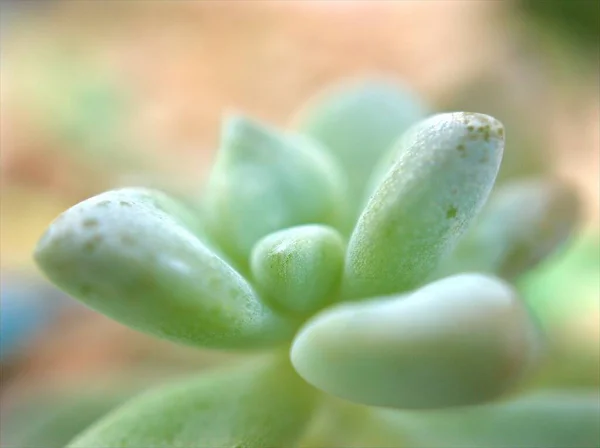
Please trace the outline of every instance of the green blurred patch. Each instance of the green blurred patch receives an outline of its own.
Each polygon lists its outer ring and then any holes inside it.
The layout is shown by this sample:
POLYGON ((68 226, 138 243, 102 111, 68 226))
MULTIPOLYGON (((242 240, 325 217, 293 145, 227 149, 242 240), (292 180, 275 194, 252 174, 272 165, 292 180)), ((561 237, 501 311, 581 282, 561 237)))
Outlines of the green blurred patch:
POLYGON ((600 236, 596 233, 584 233, 572 241, 548 260, 544 264, 521 279, 518 286, 526 301, 538 316, 545 327, 552 327, 575 315, 582 315, 589 312, 597 312, 599 305, 598 301, 600 294, 600 236))
POLYGON ((524 298, 546 332, 549 342, 549 349, 544 367, 533 382, 535 387, 600 387, 600 355, 599 351, 600 315, 600 236, 593 232, 581 235, 540 267, 521 279, 518 286, 524 298))
POLYGON ((600 41, 600 2, 596 0, 519 0, 517 4, 519 9, 542 25, 548 31, 554 33, 578 46, 597 55, 600 41))

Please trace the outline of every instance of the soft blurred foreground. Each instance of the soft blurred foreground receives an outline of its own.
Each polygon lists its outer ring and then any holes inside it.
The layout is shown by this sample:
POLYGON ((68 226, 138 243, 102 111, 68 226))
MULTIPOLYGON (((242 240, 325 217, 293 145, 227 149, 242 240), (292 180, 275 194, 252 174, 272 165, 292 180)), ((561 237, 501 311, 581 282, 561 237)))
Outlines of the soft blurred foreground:
MULTIPOLYGON (((448 435, 449 446, 502 446, 485 422, 498 421, 503 430, 524 435, 511 446, 574 446, 579 421, 573 416, 572 433, 537 437, 552 426, 554 405, 564 395, 594 407, 600 385, 600 240, 599 217, 600 101, 598 81, 598 10, 591 1, 551 2, 533 1, 279 2, 275 1, 183 2, 78 2, 56 1, 2 3, 0 152, 0 208, 1 329, 0 338, 2 447, 61 447, 85 426, 135 393, 171 377, 230 361, 233 355, 185 349, 141 335, 86 309, 50 285, 35 268, 30 257, 38 237, 58 214, 75 203, 107 189, 127 185, 155 186, 189 201, 198 196, 217 147, 222 114, 239 110, 280 126, 288 126, 296 112, 309 98, 341 80, 382 76, 406 84, 423 96, 433 110, 471 110, 499 117, 507 130, 507 145, 499 182, 529 176, 546 175, 564 177, 576 186, 583 200, 581 228, 563 249, 517 285, 547 334, 550 352, 540 372, 524 387, 534 401, 498 405, 516 407, 516 415, 529 405, 547 412, 529 433, 517 419, 495 417, 494 408, 481 417, 481 435, 461 439, 461 425, 477 425, 477 421, 458 413, 449 419, 433 415, 425 428, 408 415, 387 415, 428 448, 439 445, 420 434, 434 427, 448 435)), ((354 420, 354 410, 335 418, 354 420)), ((315 435, 315 447, 328 436, 315 435)))

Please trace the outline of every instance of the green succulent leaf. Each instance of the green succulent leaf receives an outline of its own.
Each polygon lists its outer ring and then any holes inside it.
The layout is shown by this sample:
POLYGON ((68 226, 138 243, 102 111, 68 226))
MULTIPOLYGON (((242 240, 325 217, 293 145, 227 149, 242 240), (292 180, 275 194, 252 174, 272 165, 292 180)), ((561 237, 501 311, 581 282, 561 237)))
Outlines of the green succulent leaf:
POLYGON ((492 400, 504 393, 529 369, 537 354, 538 342, 527 312, 509 285, 500 280, 476 274, 465 274, 438 281, 407 295, 336 305, 318 314, 306 323, 294 340, 291 351, 292 363, 301 376, 315 386, 333 395, 362 404, 407 409, 430 409, 477 404, 492 400))
POLYGON ((447 113, 428 118, 409 130, 399 143, 398 156, 369 200, 349 240, 343 283, 344 297, 354 299, 375 295, 390 294, 406 291, 419 285, 437 266, 441 257, 452 249, 486 201, 494 183, 502 156, 504 144, 504 131, 501 123, 489 116, 471 113, 447 113))
POLYGON ((53 222, 38 244, 34 258, 46 276, 57 285, 92 308, 136 329, 181 343, 212 347, 231 348, 258 346, 290 337, 292 331, 291 324, 278 316, 265 306, 245 279, 204 243, 174 211, 181 211, 183 207, 158 192, 140 189, 124 189, 105 193, 87 200, 66 211, 53 222))
POLYGON ((261 292, 274 308, 295 314, 305 315, 316 311, 333 302, 337 296, 343 268, 345 245, 339 233, 330 227, 319 225, 305 225, 279 231, 269 235, 259 241, 252 252, 251 267, 254 279, 261 292))
POLYGON ((389 445, 377 445, 389 447, 408 446, 412 448, 446 448, 451 447, 510 448, 595 448, 600 446, 600 397, 597 391, 586 391, 549 390, 533 392, 506 402, 479 407, 451 410, 434 411, 426 413, 413 413, 385 410, 376 411, 379 417, 378 434, 387 436, 390 441, 389 445))
POLYGON ((312 414, 317 394, 296 375, 283 355, 275 359, 261 360, 232 370, 211 372, 190 380, 181 381, 135 398, 100 421, 70 444, 68 448, 88 448, 92 447, 115 448, 131 447, 174 448, 238 447, 253 448, 293 446, 304 430, 312 414))
POLYGON ((295 126, 299 131, 308 135, 323 143, 336 158, 347 173, 349 180, 349 195, 352 201, 352 208, 355 215, 359 214, 359 208, 364 199, 366 185, 378 160, 409 127, 426 116, 426 107, 416 95, 403 86, 392 81, 378 80, 348 83, 347 84, 319 96, 310 102, 298 115, 295 126))
POLYGON ((11 447, 29 447, 62 448, 78 434, 126 400, 130 396, 122 392, 105 391, 101 394, 80 391, 67 397, 59 395, 36 400, 11 410, 6 418, 2 414, 2 446, 11 447))
POLYGON ((493 193, 488 203, 472 228, 461 241, 454 252, 441 266, 438 275, 442 276, 457 272, 474 270, 491 273, 507 279, 512 279, 531 269, 550 255, 570 236, 577 222, 579 205, 576 193, 572 187, 558 180, 544 179, 532 179, 506 184, 493 193))
POLYGON ((225 122, 220 152, 207 187, 205 200, 206 212, 212 236, 231 257, 243 266, 247 264, 253 246, 261 238, 275 231, 297 225, 319 223, 337 226, 345 225, 344 177, 334 161, 315 143, 303 137, 285 135, 258 123, 236 115, 225 122))

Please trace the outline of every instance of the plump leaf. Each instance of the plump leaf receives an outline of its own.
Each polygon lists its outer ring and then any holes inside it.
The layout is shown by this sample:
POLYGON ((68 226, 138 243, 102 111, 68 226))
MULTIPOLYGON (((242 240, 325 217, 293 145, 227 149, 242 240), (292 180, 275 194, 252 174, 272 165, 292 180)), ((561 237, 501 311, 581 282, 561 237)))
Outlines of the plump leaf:
POLYGON ((330 227, 319 225, 305 225, 279 231, 269 235, 259 241, 252 252, 251 265, 253 276, 261 292, 274 308, 300 315, 314 312, 334 301, 338 292, 344 261, 344 243, 340 234, 330 227))
POLYGON ((423 121, 410 130, 400 141, 399 155, 368 202, 351 236, 348 247, 343 283, 344 297, 354 299, 369 296, 402 292, 417 286, 436 268, 440 258, 452 248, 486 201, 495 179, 501 159, 504 143, 504 133, 501 123, 487 115, 468 113, 449 113, 435 116, 423 121))
POLYGON ((344 222, 345 207, 343 175, 333 160, 315 143, 301 137, 284 135, 274 130, 245 118, 237 116, 225 121, 220 152, 207 187, 205 201, 207 218, 210 223, 211 234, 228 255, 242 265, 246 265, 253 246, 261 238, 274 231, 301 224, 321 223, 339 226, 344 222))
POLYGON ((325 92, 314 99, 299 113, 294 127, 323 143, 336 158, 347 173, 349 180, 349 193, 354 213, 359 214, 359 207, 364 199, 366 185, 378 160, 393 144, 398 137, 413 124, 425 117, 426 108, 420 99, 405 87, 392 81, 380 80, 371 80, 344 85, 334 90, 325 92))
POLYGON ((116 385, 109 389, 96 390, 93 384, 87 384, 86 389, 39 395, 41 391, 36 391, 35 398, 17 400, 17 405, 12 405, 1 414, 0 419, 2 426, 1 442, 3 447, 64 448, 73 438, 133 395, 135 391, 116 385))
POLYGON ((50 280, 92 308, 136 329, 182 343, 223 348, 253 346, 273 342, 290 336, 291 329, 288 323, 275 315, 260 300, 246 280, 197 237, 174 210, 181 210, 179 205, 160 193, 141 189, 125 189, 105 193, 87 200, 71 208, 54 221, 38 244, 35 255, 38 264, 50 280))
POLYGON ((389 447, 408 446, 412 448, 451 448, 466 447, 489 448, 595 448, 600 446, 600 397, 597 391, 556 391, 551 390, 534 392, 502 403, 485 406, 455 410, 435 411, 424 413, 413 413, 384 410, 377 411, 381 423, 378 427, 377 433, 388 437, 390 444, 377 445, 389 447))
POLYGON ((317 394, 296 375, 283 355, 277 359, 259 362, 228 371, 216 371, 194 379, 182 381, 145 394, 131 401, 99 422, 70 444, 68 448, 136 448, 141 447, 164 448, 223 448, 237 447, 242 448, 288 447, 293 446, 302 433, 312 413, 317 394))
POLYGON ((512 289, 502 281, 476 274, 465 274, 438 281, 407 295, 337 305, 318 314, 303 327, 295 338, 291 351, 292 363, 301 376, 317 387, 333 395, 363 404, 399 408, 439 408, 483 403, 498 397, 514 384, 530 366, 538 347, 528 315, 512 289))
POLYGON ((496 274, 504 278, 512 279, 532 268, 547 257, 569 237, 578 219, 578 202, 576 192, 569 186, 557 180, 536 179, 510 183, 503 186, 493 193, 490 200, 472 228, 461 241, 454 252, 440 269, 440 276, 456 272, 474 270, 496 274))

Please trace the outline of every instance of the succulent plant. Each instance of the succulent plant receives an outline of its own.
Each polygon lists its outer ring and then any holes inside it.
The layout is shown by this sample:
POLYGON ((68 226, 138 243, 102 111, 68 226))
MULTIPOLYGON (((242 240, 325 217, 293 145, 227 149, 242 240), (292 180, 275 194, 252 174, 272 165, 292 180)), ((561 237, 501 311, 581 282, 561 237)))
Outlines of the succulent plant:
MULTIPOLYGON (((50 280, 90 307, 130 327, 181 344, 229 350, 256 350, 256 358, 239 366, 215 370, 153 390, 121 406, 74 439, 68 447, 239 447, 340 446, 341 438, 379 416, 370 407, 392 408, 419 419, 418 409, 440 410, 484 404, 500 398, 517 386, 539 359, 543 340, 536 323, 509 282, 533 267, 567 238, 576 221, 576 198, 569 187, 556 180, 535 180, 525 184, 509 184, 490 196, 502 157, 505 136, 502 124, 488 115, 460 112, 430 115, 416 97, 393 83, 375 81, 346 85, 318 98, 302 111, 291 130, 283 131, 239 115, 225 119, 217 161, 198 206, 199 213, 158 191, 136 187, 106 192, 72 207, 53 222, 39 243, 34 258, 50 280), (336 427, 347 409, 365 413, 360 425, 336 427), (322 412, 331 416, 319 430, 322 412)), ((534 405, 534 420, 541 418, 534 405)))

